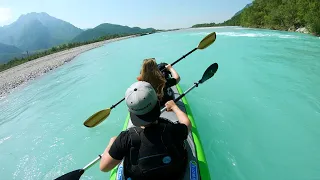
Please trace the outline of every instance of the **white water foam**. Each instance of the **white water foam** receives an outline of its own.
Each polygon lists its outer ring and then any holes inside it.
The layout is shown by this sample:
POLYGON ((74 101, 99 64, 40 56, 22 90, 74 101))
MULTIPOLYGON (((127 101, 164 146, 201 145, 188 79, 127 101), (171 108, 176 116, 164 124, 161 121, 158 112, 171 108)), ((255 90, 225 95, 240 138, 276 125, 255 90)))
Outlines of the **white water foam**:
MULTIPOLYGON (((262 37, 275 37, 289 39, 299 39, 299 37, 298 36, 290 35, 286 35, 278 33, 251 33, 233 32, 217 32, 218 37, 219 36, 223 36, 240 37, 255 37, 253 38, 262 37)), ((211 33, 207 32, 200 32, 198 33, 193 33, 189 35, 196 36, 205 36, 211 33)))
POLYGON ((7 136, 9 137, 5 137, 1 139, 0 140, 0 144, 1 144, 5 141, 11 138, 11 136, 7 136))
POLYGON ((240 27, 236 27, 232 29, 242 30, 255 29, 253 28, 248 28, 242 27, 238 26, 240 27))
POLYGON ((298 39, 299 37, 292 35, 286 35, 275 33, 247 33, 231 32, 218 32, 217 35, 225 36, 240 37, 270 37, 287 38, 298 39))
MULTIPOLYGON (((200 30, 215 29, 219 29, 226 28, 229 26, 217 26, 213 27, 205 27, 191 28, 185 30, 200 30)), ((230 27, 232 27, 231 25, 230 27)))

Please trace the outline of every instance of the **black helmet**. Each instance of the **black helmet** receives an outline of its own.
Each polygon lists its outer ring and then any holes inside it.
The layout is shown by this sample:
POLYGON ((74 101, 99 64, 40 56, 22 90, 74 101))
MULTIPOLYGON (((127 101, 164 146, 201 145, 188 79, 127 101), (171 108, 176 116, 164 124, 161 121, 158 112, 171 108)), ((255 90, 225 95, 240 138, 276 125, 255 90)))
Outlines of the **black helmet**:
POLYGON ((165 68, 166 65, 169 65, 167 63, 163 62, 158 64, 158 68, 160 71, 165 68))
POLYGON ((166 79, 167 78, 170 77, 171 73, 171 72, 166 69, 165 68, 166 64, 167 66, 168 64, 164 62, 162 62, 157 65, 159 70, 163 72, 162 73, 166 79), (164 69, 166 70, 163 70, 164 69))

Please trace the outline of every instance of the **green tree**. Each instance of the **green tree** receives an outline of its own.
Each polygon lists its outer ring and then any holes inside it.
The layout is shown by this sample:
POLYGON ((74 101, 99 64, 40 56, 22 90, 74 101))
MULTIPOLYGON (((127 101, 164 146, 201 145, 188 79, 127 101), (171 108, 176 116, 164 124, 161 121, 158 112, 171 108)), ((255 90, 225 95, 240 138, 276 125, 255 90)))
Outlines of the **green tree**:
POLYGON ((247 27, 260 27, 273 29, 288 30, 289 28, 295 29, 301 27, 306 27, 312 32, 319 35, 320 33, 320 0, 255 0, 251 7, 245 9, 241 14, 240 25, 247 27))

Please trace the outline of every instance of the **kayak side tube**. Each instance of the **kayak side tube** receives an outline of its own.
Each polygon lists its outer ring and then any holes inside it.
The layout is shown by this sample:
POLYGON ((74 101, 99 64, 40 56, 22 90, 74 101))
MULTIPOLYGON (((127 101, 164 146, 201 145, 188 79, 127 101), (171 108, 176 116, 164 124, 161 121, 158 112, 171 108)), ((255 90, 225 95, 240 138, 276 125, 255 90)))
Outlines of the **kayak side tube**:
MULTIPOLYGON (((192 135, 196 148, 197 157, 199 165, 201 180, 211 180, 211 179, 208 166, 203 148, 198 131, 196 126, 195 121, 192 114, 191 109, 187 100, 185 96, 182 99, 183 102, 186 109, 187 115, 192 125, 192 135)), ((179 93, 179 94, 183 94, 183 92, 179 84, 177 84, 176 87, 179 93)))

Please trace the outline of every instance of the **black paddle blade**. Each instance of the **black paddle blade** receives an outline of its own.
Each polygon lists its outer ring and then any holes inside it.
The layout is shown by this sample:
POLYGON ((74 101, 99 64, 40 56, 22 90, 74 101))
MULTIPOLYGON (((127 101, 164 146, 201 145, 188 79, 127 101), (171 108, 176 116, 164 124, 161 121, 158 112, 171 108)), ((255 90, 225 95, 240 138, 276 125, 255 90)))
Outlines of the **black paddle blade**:
POLYGON ((218 69, 218 65, 219 64, 215 63, 211 65, 206 69, 206 70, 203 75, 200 81, 198 82, 201 83, 202 83, 214 76, 215 72, 216 73, 218 69))
POLYGON ((55 179, 56 180, 79 180, 81 176, 84 172, 84 170, 82 169, 78 169, 63 175, 55 179))

